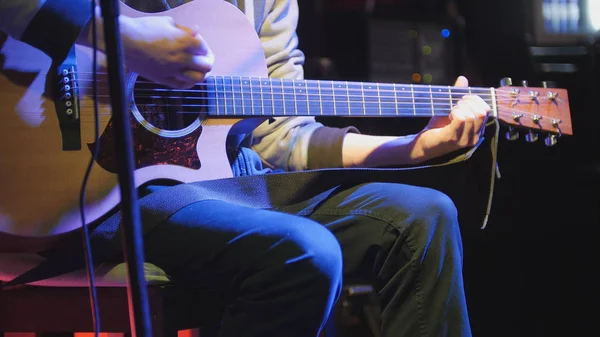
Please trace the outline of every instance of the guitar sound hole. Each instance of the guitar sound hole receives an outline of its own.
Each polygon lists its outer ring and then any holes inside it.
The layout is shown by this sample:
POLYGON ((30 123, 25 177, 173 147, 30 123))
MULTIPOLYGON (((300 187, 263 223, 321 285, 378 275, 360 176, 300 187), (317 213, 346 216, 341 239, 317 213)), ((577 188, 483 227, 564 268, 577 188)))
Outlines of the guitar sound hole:
POLYGON ((207 111, 207 103, 206 96, 202 84, 190 89, 174 89, 169 87, 154 83, 142 77, 138 77, 133 88, 133 95, 136 107, 139 113, 143 119, 154 127, 163 130, 175 131, 184 129, 192 124, 207 111))

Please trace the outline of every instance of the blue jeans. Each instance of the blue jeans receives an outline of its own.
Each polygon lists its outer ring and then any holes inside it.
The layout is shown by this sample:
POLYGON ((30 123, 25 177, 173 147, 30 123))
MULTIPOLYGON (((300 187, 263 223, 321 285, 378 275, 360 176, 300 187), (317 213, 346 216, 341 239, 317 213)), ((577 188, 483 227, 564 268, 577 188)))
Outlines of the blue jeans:
POLYGON ((220 201, 204 200, 186 207, 149 233, 145 239, 146 259, 164 269, 174 282, 187 287, 198 287, 214 289, 227 294, 221 329, 221 336, 317 336, 324 325, 340 292, 343 278, 359 279, 372 282, 381 302, 383 337, 418 336, 471 336, 462 277, 462 244, 455 205, 446 195, 431 189, 391 183, 370 183, 346 188, 329 195, 272 210, 253 209, 220 201))

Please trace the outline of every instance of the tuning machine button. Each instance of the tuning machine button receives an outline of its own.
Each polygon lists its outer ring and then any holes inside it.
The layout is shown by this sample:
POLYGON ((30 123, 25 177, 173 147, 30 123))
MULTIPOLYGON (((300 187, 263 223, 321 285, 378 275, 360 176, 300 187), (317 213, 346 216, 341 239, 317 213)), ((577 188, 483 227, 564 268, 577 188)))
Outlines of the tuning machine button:
POLYGON ((524 80, 522 82, 522 86, 524 87, 528 87, 528 81, 524 80))
POLYGON ((509 127, 509 132, 508 130, 505 134, 506 139, 510 141, 515 141, 519 139, 520 135, 520 134, 511 127, 509 127))
POLYGON ((525 136, 525 138, 526 142, 531 143, 533 143, 537 141, 539 137, 538 138, 538 134, 534 133, 531 131, 529 131, 525 136))
POLYGON ((542 81, 541 84, 543 88, 555 88, 557 87, 556 82, 552 81, 542 81))
POLYGON ((512 86, 513 84, 512 79, 508 77, 504 77, 500 82, 500 85, 503 87, 508 86, 512 86))
POLYGON ((550 134, 545 138, 544 142, 546 146, 551 147, 557 144, 558 140, 558 136, 554 134, 550 134))

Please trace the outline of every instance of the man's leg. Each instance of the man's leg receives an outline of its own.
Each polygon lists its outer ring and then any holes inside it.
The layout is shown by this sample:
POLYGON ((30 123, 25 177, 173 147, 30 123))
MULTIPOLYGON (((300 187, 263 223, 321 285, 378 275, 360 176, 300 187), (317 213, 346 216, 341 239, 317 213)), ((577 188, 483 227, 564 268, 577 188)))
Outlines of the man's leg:
POLYGON ((338 193, 317 206, 313 213, 306 205, 293 205, 283 210, 301 214, 308 210, 310 218, 327 226, 336 236, 341 244, 344 258, 344 277, 372 281, 381 300, 382 308, 382 328, 384 337, 449 336, 471 336, 463 286, 462 267, 462 244, 455 205, 447 196, 435 190, 397 184, 374 183, 361 185, 338 193))
POLYGON ((227 292, 229 299, 222 323, 221 336, 316 336, 324 324, 341 289, 342 259, 339 244, 331 232, 312 220, 291 215, 256 209, 210 200, 193 204, 174 214, 168 221, 151 231, 145 239, 146 260, 162 268, 175 283, 192 288, 204 287, 227 292))

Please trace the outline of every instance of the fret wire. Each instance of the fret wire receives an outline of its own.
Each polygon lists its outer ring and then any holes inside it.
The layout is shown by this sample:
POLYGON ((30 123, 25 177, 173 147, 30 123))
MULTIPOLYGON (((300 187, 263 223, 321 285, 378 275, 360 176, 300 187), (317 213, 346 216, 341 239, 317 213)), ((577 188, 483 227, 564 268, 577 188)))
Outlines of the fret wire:
MULTIPOLYGON (((239 77, 235 77, 236 80, 240 82, 239 83, 235 83, 234 90, 233 88, 234 91, 238 89, 239 89, 239 92, 237 94, 237 99, 240 103, 240 105, 237 109, 241 110, 241 114, 244 115, 244 109, 243 94, 241 78, 239 77)), ((234 85, 233 80, 233 76, 232 79, 232 85, 234 85)), ((235 98, 234 101, 235 103, 235 98)))
POLYGON ((360 82, 361 87, 362 99, 363 111, 363 115, 367 116, 366 115, 366 105, 365 100, 364 87, 363 82, 360 82))
POLYGON ((303 81, 305 89, 306 100, 307 108, 307 115, 310 116, 310 105, 309 98, 308 83, 305 81, 303 81))
POLYGON ((333 111, 335 117, 337 114, 337 110, 335 94, 335 90, 334 81, 329 82, 331 83, 332 96, 333 102, 333 111))
MULTIPOLYGON (((215 95, 217 102, 220 100, 219 93, 220 95, 220 91, 218 86, 219 84, 219 78, 216 76, 214 77, 215 81, 215 95)), ((223 114, 226 109, 226 108, 224 105, 222 108, 223 112, 219 113, 222 114, 223 114)), ((225 101, 223 101, 223 106, 225 103, 225 101)))
POLYGON ((350 98, 349 89, 349 85, 348 81, 345 81, 347 101, 348 115, 349 116, 351 116, 351 109, 350 98))
POLYGON ((379 114, 381 117, 382 113, 381 99, 380 94, 380 88, 379 83, 376 83, 377 89, 378 106, 379 114))
POLYGON ((416 117, 416 105, 415 101, 414 88, 413 84, 409 85, 411 86, 411 96, 412 98, 413 112, 416 117))
POLYGON ((251 100, 251 115, 255 116, 254 109, 254 97, 252 81, 252 77, 249 77, 250 94, 251 100))
POLYGON ((233 85, 233 76, 229 76, 230 80, 231 93, 232 97, 233 113, 233 115, 236 115, 236 108, 235 95, 235 91, 233 85))
POLYGON ((295 79, 292 79, 292 88, 294 100, 294 114, 297 115, 298 115, 297 100, 296 96, 295 83, 295 79))
POLYGON ((274 96, 273 85, 272 86, 273 81, 272 80, 270 81, 269 82, 271 94, 271 99, 273 115, 275 115, 276 114, 275 109, 275 103, 274 105, 275 100, 274 96))
POLYGON ((453 104, 453 100, 452 91, 450 86, 448 86, 449 99, 450 103, 450 109, 452 110, 454 108, 453 104))
POLYGON ((300 99, 302 100, 302 104, 305 104, 306 102, 306 114, 307 116, 311 116, 310 111, 309 89, 309 86, 306 80, 301 80, 300 83, 304 91, 304 93, 306 96, 305 100, 301 97, 300 99))
POLYGON ((395 83, 393 85, 394 94, 394 98, 395 108, 396 116, 399 116, 399 110, 397 96, 397 87, 395 83))
POLYGON ((228 103, 227 94, 225 79, 225 76, 221 76, 222 85, 223 91, 223 96, 225 108, 224 115, 227 116, 228 114, 228 112, 227 101, 228 103))
POLYGON ((216 115, 219 115, 219 102, 218 98, 217 83, 216 78, 213 78, 215 85, 215 93, 216 111, 216 115))
POLYGON ((261 104, 261 115, 263 115, 264 117, 265 111, 265 107, 264 105, 265 101, 263 93, 262 79, 260 78, 258 78, 259 88, 260 92, 261 104))
POLYGON ((283 111, 283 115, 285 116, 287 111, 286 107, 287 105, 285 101, 285 94, 284 83, 284 79, 282 79, 281 82, 282 97, 283 111))
POLYGON ((243 77, 240 77, 239 80, 240 91, 241 97, 241 103, 242 115, 245 115, 245 108, 246 104, 244 104, 244 90, 243 77))
POLYGON ((432 86, 430 84, 429 86, 429 90, 431 102, 431 106, 432 116, 436 116, 435 115, 433 96, 432 86))
POLYGON ((322 100, 321 87, 320 85, 321 81, 317 81, 318 91, 319 98, 320 114, 322 117, 323 113, 323 107, 322 100))

